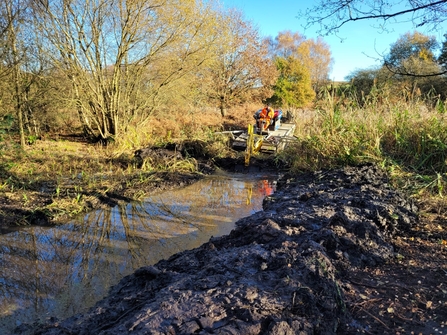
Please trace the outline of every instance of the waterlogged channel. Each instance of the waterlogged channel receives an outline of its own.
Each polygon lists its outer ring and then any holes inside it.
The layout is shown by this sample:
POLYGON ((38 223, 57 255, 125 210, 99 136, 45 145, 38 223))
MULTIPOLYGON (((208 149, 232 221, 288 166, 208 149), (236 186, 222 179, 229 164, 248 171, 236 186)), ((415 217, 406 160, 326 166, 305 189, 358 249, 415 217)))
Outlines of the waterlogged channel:
POLYGON ((84 311, 108 293, 109 288, 125 276, 142 266, 150 265, 177 252, 198 247, 212 236, 220 236, 229 233, 238 219, 252 214, 262 209, 262 199, 274 192, 276 176, 263 174, 253 175, 227 175, 223 174, 209 177, 190 186, 173 191, 160 193, 148 198, 144 202, 126 204, 106 210, 97 210, 59 227, 30 227, 6 234, 0 235, 0 334, 8 334, 16 327, 23 323, 28 323, 51 316, 62 318, 84 311))

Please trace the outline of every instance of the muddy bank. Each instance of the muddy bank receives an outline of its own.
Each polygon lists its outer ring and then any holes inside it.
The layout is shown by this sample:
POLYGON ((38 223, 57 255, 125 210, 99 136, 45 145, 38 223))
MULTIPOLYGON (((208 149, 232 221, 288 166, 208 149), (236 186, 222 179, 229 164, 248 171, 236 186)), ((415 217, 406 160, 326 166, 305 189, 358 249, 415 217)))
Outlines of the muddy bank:
MULTIPOLYGON (((38 175, 24 179, 5 171, 0 165, 0 184, 13 185, 9 191, 7 186, 0 193, 0 234, 7 233, 13 231, 18 227, 31 225, 48 226, 61 224, 73 217, 99 208, 112 207, 120 203, 126 203, 143 198, 147 195, 189 185, 213 173, 218 169, 234 172, 244 172, 275 171, 279 168, 270 157, 263 159, 253 159, 249 167, 244 167, 244 158, 213 158, 203 152, 205 143, 199 142, 183 143, 183 149, 179 151, 175 148, 158 148, 150 147, 137 150, 131 158, 110 160, 109 164, 114 172, 109 173, 98 169, 88 172, 71 173, 72 167, 59 171, 57 175, 38 175), (179 164, 179 168, 168 168, 179 164)), ((77 157, 73 159, 81 161, 88 165, 88 161, 83 157, 77 157)))
POLYGON ((414 239, 419 223, 416 207, 399 193, 388 186, 386 175, 375 166, 365 166, 283 178, 278 184, 278 192, 264 200, 264 211, 238 221, 237 226, 229 235, 213 239, 196 249, 182 252, 151 266, 141 268, 112 288, 109 295, 86 313, 64 320, 49 319, 46 325, 25 325, 16 330, 16 334, 257 334, 351 334, 355 333, 382 334, 415 331, 425 334, 443 327, 447 318, 443 282, 447 273, 445 249, 437 249, 436 259, 442 262, 429 269, 419 264, 410 269, 407 262, 432 254, 435 246, 419 239, 420 253, 411 258, 406 237, 414 239), (431 276, 416 288, 411 280, 421 279, 421 269, 431 276), (408 278, 408 284, 404 281, 394 284, 400 278, 408 278))

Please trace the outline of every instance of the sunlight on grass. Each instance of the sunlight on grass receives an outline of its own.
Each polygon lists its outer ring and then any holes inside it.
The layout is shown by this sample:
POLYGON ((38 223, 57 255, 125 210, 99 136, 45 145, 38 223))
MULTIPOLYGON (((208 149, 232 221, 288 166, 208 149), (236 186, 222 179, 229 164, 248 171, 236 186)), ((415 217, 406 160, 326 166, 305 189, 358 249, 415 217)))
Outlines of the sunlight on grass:
POLYGON ((360 108, 345 96, 343 101, 330 98, 320 101, 315 110, 300 111, 295 135, 299 140, 285 149, 280 155, 281 161, 287 162, 291 170, 297 173, 301 171, 311 171, 369 162, 377 164, 388 170, 393 184, 411 196, 423 202, 427 210, 433 210, 433 205, 446 203, 435 199, 443 199, 446 194, 447 170, 447 125, 445 113, 436 106, 432 107, 421 101, 399 101, 393 104, 386 102, 380 104, 375 101, 365 104, 360 108))
MULTIPOLYGON (((246 129, 247 125, 253 122, 253 114, 259 106, 254 104, 232 108, 224 119, 216 110, 198 112, 180 111, 150 120, 145 125, 136 125, 120 138, 106 146, 70 139, 61 138, 38 140, 23 150, 13 141, 2 141, 0 172, 0 191, 3 196, 22 203, 24 207, 36 203, 34 209, 47 210, 55 217, 77 214, 98 205, 98 199, 110 193, 126 194, 139 199, 144 197, 145 193, 139 185, 156 182, 156 173, 197 173, 199 168, 195 157, 213 158, 236 157, 241 154, 232 150, 229 137, 220 133, 222 129, 246 129), (135 160, 134 152, 140 148, 156 146, 162 147, 170 142, 188 146, 185 158, 156 160, 146 157, 140 166, 135 160), (42 196, 40 202, 35 197, 42 196)), ((378 164, 389 171, 395 185, 416 198, 432 197, 443 198, 446 192, 447 128, 445 113, 437 105, 431 108, 419 101, 389 103, 386 99, 381 103, 373 99, 361 105, 345 93, 341 98, 328 95, 317 103, 314 109, 292 110, 296 125, 295 136, 298 140, 293 142, 274 158, 277 163, 293 172, 324 169, 369 162, 378 164)))

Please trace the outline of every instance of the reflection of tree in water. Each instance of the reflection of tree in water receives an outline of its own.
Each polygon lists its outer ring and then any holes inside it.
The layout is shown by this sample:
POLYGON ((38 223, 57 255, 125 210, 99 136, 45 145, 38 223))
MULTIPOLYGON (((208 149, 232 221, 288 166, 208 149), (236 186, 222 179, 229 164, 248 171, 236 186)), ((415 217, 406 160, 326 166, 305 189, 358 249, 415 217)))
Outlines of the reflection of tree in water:
POLYGON ((263 194, 259 194, 259 180, 211 178, 210 179, 172 192, 166 192, 149 198, 143 203, 124 204, 111 209, 95 211, 77 220, 55 228, 30 227, 24 230, 0 236, 0 294, 0 316, 10 315, 8 319, 2 318, 1 323, 14 325, 16 320, 31 320, 37 315, 49 314, 61 317, 65 317, 86 309, 107 293, 110 286, 116 284, 119 279, 143 265, 152 264, 179 251, 194 248, 207 241, 211 235, 217 236, 228 232, 237 219, 251 214, 261 208, 263 194))
MULTIPOLYGON (((67 268, 64 262, 71 257, 57 252, 59 242, 51 234, 52 230, 36 227, 29 227, 28 229, 3 236, 0 248, 0 295, 0 315, 4 317, 9 315, 11 324, 23 313, 32 318, 42 310, 52 309, 55 288, 62 289, 66 281, 66 273, 62 271, 67 268)), ((2 324, 9 321, 2 320, 2 324)), ((72 249, 70 253, 76 253, 72 249)))

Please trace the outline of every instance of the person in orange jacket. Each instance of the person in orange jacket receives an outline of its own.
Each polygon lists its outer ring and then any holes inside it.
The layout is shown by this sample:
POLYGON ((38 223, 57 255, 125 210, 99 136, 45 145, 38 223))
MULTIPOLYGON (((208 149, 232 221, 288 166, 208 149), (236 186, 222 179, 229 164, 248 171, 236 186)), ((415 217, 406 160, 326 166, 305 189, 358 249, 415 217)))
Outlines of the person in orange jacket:
POLYGON ((258 127, 258 128, 262 128, 262 130, 263 130, 267 129, 272 122, 272 121, 274 117, 274 110, 267 104, 266 104, 259 115, 259 119, 258 127), (260 125, 262 125, 262 127, 259 126, 260 125))

